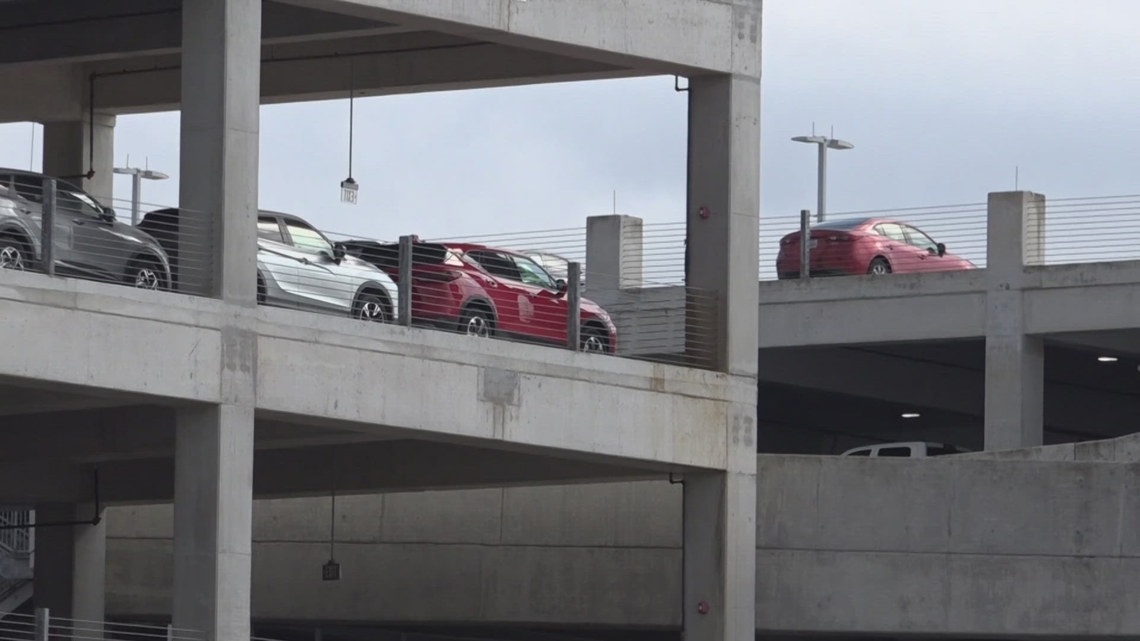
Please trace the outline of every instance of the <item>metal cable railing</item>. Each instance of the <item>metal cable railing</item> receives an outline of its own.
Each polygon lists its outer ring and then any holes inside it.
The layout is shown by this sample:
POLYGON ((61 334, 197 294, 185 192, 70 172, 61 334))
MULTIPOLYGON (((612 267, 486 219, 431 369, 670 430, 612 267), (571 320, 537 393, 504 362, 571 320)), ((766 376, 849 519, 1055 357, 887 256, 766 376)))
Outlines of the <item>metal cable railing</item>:
POLYGON ((37 609, 34 614, 13 613, 0 620, 0 641, 46 641, 60 639, 69 639, 74 641, 204 641, 205 635, 200 632, 172 626, 85 620, 53 616, 48 609, 37 609))

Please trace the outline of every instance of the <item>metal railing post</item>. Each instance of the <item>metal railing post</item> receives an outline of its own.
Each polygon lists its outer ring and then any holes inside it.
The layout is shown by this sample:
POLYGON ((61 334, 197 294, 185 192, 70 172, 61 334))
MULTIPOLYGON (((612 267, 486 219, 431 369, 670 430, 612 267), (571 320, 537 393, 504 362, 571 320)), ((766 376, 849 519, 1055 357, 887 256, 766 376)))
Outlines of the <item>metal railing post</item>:
POLYGON ((397 287, 399 299, 398 304, 398 323, 410 327, 412 319, 412 296, 411 292, 413 259, 413 237, 404 235, 399 238, 399 254, 398 258, 399 270, 397 287))
POLYGON ((54 221, 56 213, 57 203, 56 179, 51 177, 45 177, 42 184, 43 194, 41 205, 41 253, 44 272, 50 276, 55 276, 54 249, 54 221))
POLYGON ((800 278, 810 278, 810 222, 811 214, 810 210, 805 209, 800 211, 800 278))
POLYGON ((34 637, 36 641, 48 641, 49 635, 50 614, 48 608, 36 608, 35 612, 34 627, 34 637))
POLYGON ((569 262, 568 265, 566 285, 567 289, 566 295, 567 299, 567 347, 576 351, 580 349, 581 343, 581 324, 580 313, 581 293, 580 289, 581 271, 580 262, 569 262))

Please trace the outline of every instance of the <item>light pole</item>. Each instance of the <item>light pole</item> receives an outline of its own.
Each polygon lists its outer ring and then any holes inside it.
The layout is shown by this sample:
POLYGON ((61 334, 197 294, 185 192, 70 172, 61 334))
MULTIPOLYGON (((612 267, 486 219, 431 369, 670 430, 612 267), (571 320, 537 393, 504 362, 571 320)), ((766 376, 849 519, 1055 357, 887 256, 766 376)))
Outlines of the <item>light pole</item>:
POLYGON ((844 150, 853 149, 854 145, 849 142, 825 136, 814 135, 810 136, 798 136, 791 139, 796 142, 818 144, 817 193, 817 222, 823 222, 825 218, 827 171, 827 149, 844 150))
POLYGON ((165 174, 154 170, 129 167, 118 167, 113 169, 114 173, 132 176, 132 204, 131 217, 132 225, 137 226, 139 222, 141 198, 141 182, 143 179, 156 180, 164 180, 170 177, 165 174))

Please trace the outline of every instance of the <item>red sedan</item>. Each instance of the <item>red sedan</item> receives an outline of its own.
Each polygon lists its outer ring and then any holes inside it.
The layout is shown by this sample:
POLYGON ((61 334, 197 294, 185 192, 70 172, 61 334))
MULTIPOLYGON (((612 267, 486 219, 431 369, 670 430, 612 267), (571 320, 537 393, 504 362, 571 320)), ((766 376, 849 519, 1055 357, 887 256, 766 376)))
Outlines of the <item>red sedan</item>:
MULTIPOLYGON (((412 253, 412 319, 415 324, 436 326, 476 336, 503 336, 534 342, 565 345, 567 341, 568 302, 566 281, 554 277, 531 259, 521 254, 476 244, 414 242, 412 253)), ((583 297, 580 301, 580 347, 585 351, 614 353, 616 347, 616 328, 605 309, 583 297)), ((347 252, 371 263, 385 271, 395 280, 399 279, 399 251, 398 244, 359 240, 344 241, 347 252)))
MULTIPOLYGON (((913 226, 898 220, 878 217, 830 221, 811 229, 809 234, 810 276, 829 276, 866 274, 881 275, 896 272, 922 272, 972 269, 976 266, 968 260, 947 252, 944 244, 936 242, 927 234, 913 226)), ((778 279, 799 278, 801 233, 797 231, 786 235, 781 240, 776 263, 778 279)))

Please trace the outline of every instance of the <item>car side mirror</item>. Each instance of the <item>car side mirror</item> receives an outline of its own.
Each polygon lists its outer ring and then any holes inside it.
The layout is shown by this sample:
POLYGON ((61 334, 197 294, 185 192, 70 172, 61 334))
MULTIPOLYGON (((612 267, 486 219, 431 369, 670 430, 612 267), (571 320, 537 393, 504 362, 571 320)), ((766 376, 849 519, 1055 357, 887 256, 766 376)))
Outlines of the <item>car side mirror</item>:
POLYGON ((345 258, 347 254, 347 250, 345 246, 340 242, 336 242, 333 246, 333 258, 338 264, 345 258))
POLYGON ((944 256, 946 252, 946 247, 944 243, 937 243, 936 247, 937 255, 940 257, 944 256))
POLYGON ((557 279, 555 285, 556 283, 556 291, 561 294, 566 292, 568 288, 567 282, 563 279, 557 279))
POLYGON ((114 209, 110 207, 103 207, 101 213, 100 218, 107 222, 113 222, 117 219, 117 215, 114 209))

